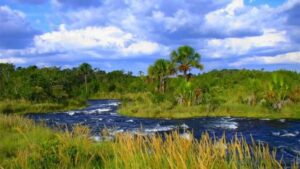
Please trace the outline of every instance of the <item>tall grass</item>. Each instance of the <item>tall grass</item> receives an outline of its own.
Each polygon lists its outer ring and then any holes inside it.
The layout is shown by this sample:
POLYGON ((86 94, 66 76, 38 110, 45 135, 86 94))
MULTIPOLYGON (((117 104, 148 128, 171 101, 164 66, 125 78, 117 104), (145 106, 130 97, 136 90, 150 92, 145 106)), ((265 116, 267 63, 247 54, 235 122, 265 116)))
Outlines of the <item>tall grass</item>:
POLYGON ((202 117, 208 116, 212 117, 227 116, 239 117, 260 118, 268 118, 272 119, 279 118, 287 118, 300 119, 300 104, 292 104, 283 108, 280 112, 276 112, 272 111, 265 107, 260 105, 252 106, 240 103, 236 101, 232 100, 225 103, 219 105, 215 109, 211 110, 208 104, 202 104, 198 105, 188 106, 177 105, 167 100, 157 103, 152 102, 150 93, 140 93, 138 94, 124 95, 121 107, 119 108, 119 112, 124 115, 131 116, 139 117, 162 118, 179 118, 202 117))
MULTIPOLYGON (((182 137, 177 131, 163 136, 158 135, 150 136, 134 136, 128 133, 118 134, 113 141, 94 142, 90 137, 90 130, 86 127, 76 126, 72 132, 64 132, 52 131, 42 126, 34 124, 32 121, 16 116, 10 116, 0 115, 0 168, 18 168, 22 169, 41 168, 101 168, 116 169, 161 168, 181 169, 190 168, 200 169, 213 168, 217 169, 236 168, 248 169, 267 168, 278 169, 283 168, 281 162, 275 159, 275 152, 270 152, 269 146, 254 143, 248 145, 245 140, 236 137, 228 141, 223 137, 218 139, 211 137, 205 132, 199 140, 193 138, 191 134, 187 137, 182 137)), ((291 168, 298 168, 296 164, 291 168)))
POLYGON ((46 102, 38 103, 28 101, 28 100, 21 99, 19 100, 4 100, 0 101, 0 113, 10 114, 15 113, 20 114, 25 113, 44 112, 62 111, 66 110, 82 108, 87 105, 85 101, 73 100, 68 100, 68 102, 64 104, 50 102, 46 102))

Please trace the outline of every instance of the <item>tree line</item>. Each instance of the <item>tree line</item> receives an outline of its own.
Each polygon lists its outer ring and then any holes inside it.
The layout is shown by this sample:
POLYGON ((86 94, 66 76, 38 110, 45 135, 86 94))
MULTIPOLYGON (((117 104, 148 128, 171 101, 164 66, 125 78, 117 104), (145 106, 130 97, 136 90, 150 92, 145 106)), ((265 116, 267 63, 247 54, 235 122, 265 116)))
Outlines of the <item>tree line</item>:
POLYGON ((260 70, 248 70, 244 69, 240 70, 213 70, 209 72, 196 75, 191 74, 197 70, 203 70, 204 66, 201 62, 201 55, 189 46, 182 46, 171 52, 169 59, 159 59, 149 66, 147 76, 140 72, 139 76, 135 76, 130 72, 125 72, 121 70, 116 70, 111 72, 107 72, 93 67, 87 63, 83 63, 77 67, 65 69, 54 67, 38 68, 37 66, 21 67, 16 67, 12 64, 4 63, 0 63, 0 99, 25 99, 34 102, 41 102, 48 101, 62 103, 69 99, 80 99, 85 100, 98 93, 133 93, 146 92, 151 93, 153 102, 157 104, 164 102, 170 102, 175 105, 191 106, 196 105, 208 105, 212 111, 220 105, 225 103, 232 102, 253 106, 262 105, 274 110, 281 110, 285 105, 299 103, 300 99, 300 74, 292 71, 282 70, 271 72, 260 70))
POLYGON ((24 99, 36 102, 50 101, 57 102, 63 102, 67 99, 71 98, 86 99, 98 92, 137 92, 142 90, 143 85, 141 80, 137 77, 133 76, 131 72, 126 72, 119 70, 108 72, 99 69, 95 69, 87 63, 84 63, 77 67, 69 69, 62 69, 58 67, 53 67, 39 68, 36 66, 30 66, 26 68, 20 67, 16 67, 12 64, 2 63, 0 65, 0 99, 24 99), (136 87, 129 87, 134 85, 136 87))

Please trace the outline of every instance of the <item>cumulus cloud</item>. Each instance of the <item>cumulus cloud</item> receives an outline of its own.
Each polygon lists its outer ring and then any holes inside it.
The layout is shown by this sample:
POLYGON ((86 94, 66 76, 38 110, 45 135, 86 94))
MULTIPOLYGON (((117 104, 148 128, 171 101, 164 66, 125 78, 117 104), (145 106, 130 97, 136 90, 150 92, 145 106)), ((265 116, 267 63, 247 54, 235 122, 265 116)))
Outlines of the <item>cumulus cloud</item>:
MULTIPOLYGON (((284 3, 276 7, 267 4, 257 3, 248 4, 241 0, 219 0, 215 1, 207 0, 155 0, 143 0, 75 0, 49 0, 53 6, 49 10, 53 11, 45 20, 41 19, 42 23, 49 22, 50 27, 45 29, 45 33, 34 36, 26 33, 31 41, 20 43, 19 49, 15 49, 18 43, 10 43, 16 39, 9 41, 0 41, 0 48, 10 46, 11 50, 1 51, 6 56, 13 56, 19 58, 26 58, 27 63, 50 63, 54 65, 76 65, 83 61, 94 63, 103 62, 109 62, 111 66, 106 68, 112 69, 118 64, 112 60, 118 59, 118 61, 129 59, 135 62, 147 60, 146 64, 152 63, 155 58, 162 57, 168 57, 170 50, 186 44, 192 46, 202 54, 203 62, 209 64, 206 68, 218 68, 235 65, 241 60, 254 65, 256 60, 266 64, 265 57, 279 56, 291 53, 299 52, 300 44, 299 19, 299 0, 288 0, 284 3)), ((16 24, 24 32, 32 32, 24 13, 9 8, 11 15, 18 16, 12 18, 22 18, 24 25, 14 19, 10 19, 10 25, 16 24)), ((38 4, 39 0, 13 0, 28 3, 38 4)), ((3 34, 0 27, 0 39, 3 34)), ((13 30, 10 26, 8 30, 13 30)), ((10 35, 18 35, 14 33, 10 35)))
POLYGON ((232 57, 242 55, 244 55, 254 50, 258 51, 261 50, 271 49, 276 47, 289 41, 287 37, 286 36, 286 32, 284 31, 278 31, 274 29, 265 29, 267 30, 263 30, 263 34, 259 36, 248 37, 242 38, 236 38, 216 39, 212 39, 208 40, 207 45, 207 47, 209 51, 209 56, 212 57, 216 58, 225 57, 232 57))
POLYGON ((12 9, 7 6, 0 6, 0 24, 1 22, 0 31, 0 48, 7 49, 23 48, 24 47, 29 45, 32 41, 33 36, 38 33, 37 32, 37 31, 33 29, 30 25, 26 20, 26 18, 25 14, 19 11, 15 10, 12 9))
POLYGON ((274 56, 261 56, 257 57, 257 56, 245 58, 231 64, 229 65, 233 66, 238 67, 251 64, 268 64, 266 65, 273 64, 300 64, 300 52, 290 52, 292 53, 288 53, 274 56))
POLYGON ((140 1, 132 0, 124 0, 118 1, 112 0, 108 0, 103 2, 100 6, 95 6, 78 10, 61 13, 65 22, 68 23, 69 27, 76 28, 81 28, 86 26, 112 25, 117 26, 125 30, 144 37, 150 38, 153 40, 160 40, 164 38, 169 41, 169 43, 175 40, 206 37, 208 33, 202 31, 203 16, 212 10, 219 9, 228 3, 228 1, 211 1, 207 0, 201 1, 191 0, 193 1, 181 0, 176 1, 168 0, 158 0, 154 2, 151 0, 140 1))
POLYGON ((64 25, 61 25, 59 30, 35 36, 34 41, 32 46, 24 49, 2 50, 0 53, 4 56, 15 56, 12 58, 3 58, 1 62, 12 62, 16 64, 34 64, 45 65, 44 62, 48 65, 62 65, 66 64, 71 65, 76 65, 82 62, 99 62, 99 60, 116 60, 139 58, 143 57, 144 59, 151 58, 157 58, 166 55, 166 50, 168 53, 168 48, 155 42, 140 38, 130 33, 124 31, 114 26, 100 27, 88 27, 80 29, 74 29, 70 30, 66 29, 64 25))
POLYGON ((262 34, 262 29, 266 27, 271 27, 274 25, 266 22, 274 17, 274 10, 268 6, 250 7, 245 5, 243 0, 232 0, 227 6, 218 10, 212 11, 205 15, 205 20, 203 28, 205 33, 213 33, 213 36, 218 38, 237 37, 256 36, 262 34))
POLYGON ((48 33, 38 36, 34 37, 34 48, 28 50, 32 53, 34 52, 39 53, 62 52, 86 50, 85 54, 86 52, 94 56, 99 56, 93 50, 109 51, 112 56, 114 53, 119 55, 119 57, 125 56, 138 55, 149 55, 160 52, 161 46, 157 43, 145 40, 140 39, 134 35, 130 33, 125 32, 119 28, 113 26, 101 27, 88 27, 80 29, 71 30, 67 30, 62 24, 60 30, 48 33))
POLYGON ((140 42, 133 43, 127 47, 120 50, 126 55, 130 55, 143 54, 150 55, 154 53, 160 52, 161 48, 159 44, 153 42, 143 41, 138 41, 140 42))
POLYGON ((72 50, 90 48, 98 47, 101 48, 123 48, 127 42, 133 39, 133 35, 129 33, 124 32, 118 28, 113 26, 105 27, 87 27, 82 29, 70 30, 66 30, 62 25, 60 30, 43 34, 35 37, 35 45, 37 49, 42 52, 48 52, 60 50, 72 50))

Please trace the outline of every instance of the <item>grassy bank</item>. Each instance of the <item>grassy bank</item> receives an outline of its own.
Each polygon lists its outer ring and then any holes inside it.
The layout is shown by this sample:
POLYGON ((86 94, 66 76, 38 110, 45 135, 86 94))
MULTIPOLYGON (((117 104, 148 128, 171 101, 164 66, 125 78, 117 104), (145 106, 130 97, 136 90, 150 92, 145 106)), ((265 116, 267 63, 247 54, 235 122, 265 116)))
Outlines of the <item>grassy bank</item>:
POLYGON ((156 118, 180 118, 203 117, 213 117, 226 116, 239 117, 260 118, 281 119, 279 118, 300 119, 300 104, 289 104, 284 107, 281 111, 274 111, 260 105, 252 106, 240 103, 234 101, 228 102, 221 104, 216 105, 208 104, 204 104, 188 106, 178 105, 172 103, 168 101, 163 101, 159 103, 153 103, 153 97, 151 93, 138 93, 136 94, 132 94, 124 95, 119 98, 123 99, 122 105, 119 110, 120 113, 127 116, 141 117, 156 118))
POLYGON ((223 105, 219 107, 212 111, 208 110, 209 109, 207 105, 192 106, 188 107, 182 106, 172 106, 170 103, 152 104, 134 103, 132 104, 126 104, 121 107, 119 111, 122 115, 130 116, 135 117, 158 118, 181 118, 204 117, 222 117, 226 116, 235 117, 261 118, 280 119, 280 118, 295 119, 300 119, 300 105, 296 105, 289 107, 284 108, 281 112, 274 112, 262 107, 256 106, 258 107, 251 107, 246 105, 238 104, 231 104, 223 105))
MULTIPOLYGON (((0 115, 0 152, 0 168, 20 168, 24 169, 29 168, 113 168, 189 168, 241 168, 245 169, 270 168, 282 168, 282 164, 275 159, 275 152, 269 153, 269 147, 255 144, 248 144, 244 141, 240 139, 234 139, 230 142, 226 142, 225 138, 217 139, 210 138, 208 134, 203 134, 200 140, 188 139, 180 137, 177 132, 167 135, 165 141, 159 136, 143 137, 141 136, 133 137, 129 134, 119 134, 114 141, 94 142, 90 137, 88 128, 82 127, 76 127, 72 133, 66 132, 56 132, 42 126, 34 124, 32 121, 16 116, 12 116, 0 115)), ((293 168, 297 168, 296 164, 293 168)))
POLYGON ((63 111, 68 110, 79 109, 84 107, 88 104, 84 101, 72 100, 72 99, 65 103, 42 102, 40 103, 32 102, 25 100, 20 99, 22 100, 6 100, 0 101, 0 113, 11 114, 22 114, 26 113, 45 112, 63 111))

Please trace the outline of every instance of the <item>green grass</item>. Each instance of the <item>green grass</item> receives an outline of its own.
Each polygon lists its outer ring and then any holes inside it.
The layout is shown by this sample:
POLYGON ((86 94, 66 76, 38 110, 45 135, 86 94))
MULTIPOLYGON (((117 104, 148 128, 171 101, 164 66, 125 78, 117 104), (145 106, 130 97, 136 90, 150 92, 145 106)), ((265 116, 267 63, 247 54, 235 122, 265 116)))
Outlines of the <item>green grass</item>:
POLYGON ((260 118, 280 119, 281 118, 296 119, 300 119, 300 105, 296 105, 284 108, 281 112, 277 112, 271 111, 266 108, 259 106, 254 107, 241 104, 223 105, 219 107, 212 111, 209 111, 206 105, 192 106, 186 107, 188 106, 171 106, 171 104, 166 103, 156 104, 158 105, 152 104, 147 104, 139 103, 137 104, 129 104, 121 106, 119 110, 120 114, 128 116, 138 117, 159 118, 181 118, 204 117, 219 117, 223 116, 237 117, 260 118))
MULTIPOLYGON (((203 133, 201 139, 197 140, 190 135, 190 139, 183 138, 176 132, 166 135, 165 141, 158 135, 149 137, 139 136, 133 137, 128 133, 119 134, 114 141, 94 142, 90 137, 90 132, 88 128, 78 126, 74 128, 73 132, 65 132, 53 131, 41 125, 38 125, 29 120, 16 115, 0 115, 0 168, 40 169, 41 168, 49 169, 56 168, 74 168, 87 169, 91 168, 118 169, 170 168, 183 169, 188 168, 192 169, 196 168, 227 169, 232 168, 251 169, 268 168, 279 169, 283 168, 281 162, 275 159, 275 152, 270 152, 268 146, 255 143, 248 144, 242 139, 233 138, 231 141, 226 141, 224 137, 220 139, 213 139, 207 133, 203 133)), ((294 168, 298 168, 295 163, 294 168)))
POLYGON ((300 104, 289 104, 284 107, 280 112, 271 110, 264 106, 260 105, 252 106, 240 103, 232 99, 215 107, 207 104, 206 105, 200 104, 201 105, 187 106, 175 105, 168 101, 164 101, 159 103, 153 103, 150 98, 151 98, 150 93, 141 93, 137 94, 123 95, 123 100, 122 105, 119 110, 120 114, 128 116, 138 117, 157 118, 181 118, 204 117, 216 117, 225 116, 238 117, 259 118, 263 118, 278 119, 283 118, 296 119, 300 119, 300 104))
POLYGON ((82 101, 73 100, 69 100, 66 104, 55 103, 49 102, 36 103, 20 99, 22 100, 6 100, 0 101, 0 113, 11 114, 21 114, 28 113, 45 112, 62 111, 76 109, 82 108, 86 106, 86 102, 82 101))

